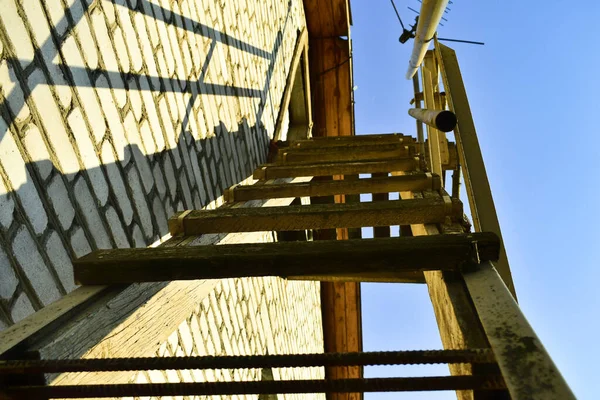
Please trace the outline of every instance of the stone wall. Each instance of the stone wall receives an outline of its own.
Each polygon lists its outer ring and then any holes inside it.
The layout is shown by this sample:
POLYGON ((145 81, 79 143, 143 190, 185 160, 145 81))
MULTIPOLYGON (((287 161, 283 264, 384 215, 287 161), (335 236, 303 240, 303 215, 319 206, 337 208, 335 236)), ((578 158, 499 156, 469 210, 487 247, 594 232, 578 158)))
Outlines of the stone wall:
MULTIPOLYGON (((96 248, 143 247, 160 240, 167 234, 167 218, 177 210, 220 206, 222 190, 249 177, 256 166, 265 160, 298 33, 305 25, 302 1, 134 0, 2 0, 0 19, 0 279, 0 331, 74 289, 71 260, 96 248)), ((179 354, 288 352, 293 350, 322 351, 322 338, 317 285, 270 279, 225 281, 157 352, 179 354), (298 322, 309 321, 314 329, 297 335, 298 322)), ((291 374, 287 371, 274 371, 275 378, 291 374)), ((185 380, 188 374, 180 372, 178 376, 185 380)))

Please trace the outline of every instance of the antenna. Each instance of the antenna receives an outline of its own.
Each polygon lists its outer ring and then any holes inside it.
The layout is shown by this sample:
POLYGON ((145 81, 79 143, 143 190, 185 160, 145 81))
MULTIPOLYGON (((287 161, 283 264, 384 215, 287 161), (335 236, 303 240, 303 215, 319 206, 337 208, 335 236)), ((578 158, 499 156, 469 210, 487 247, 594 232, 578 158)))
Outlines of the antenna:
POLYGON ((483 42, 472 41, 455 39, 443 38, 438 38, 439 41, 444 41, 455 42, 471 44, 480 45, 485 45, 485 43, 483 42))
MULTIPOLYGON (((403 31, 399 39, 400 43, 406 43, 410 39, 415 37, 416 29, 418 24, 419 16, 420 12, 413 8, 409 6, 406 7, 411 11, 417 14, 414 24, 410 26, 410 30, 406 29, 406 28, 395 5, 394 0, 390 0, 399 21, 402 27, 403 31)), ((471 41, 458 39, 442 38, 438 38, 438 40, 443 41, 471 44, 478 45, 485 45, 485 43, 476 41, 471 41)), ((443 12, 447 13, 451 10, 448 8, 443 12)), ((448 20, 442 16, 441 19, 447 22, 448 20)), ((449 1, 450 5, 454 2, 449 1)), ((444 26, 441 22, 439 25, 444 26)), ((422 2, 422 0, 417 1, 422 2)))
POLYGON ((392 5, 394 9, 398 19, 404 31, 405 30, 406 30, 404 25, 402 21, 398 11, 393 0, 390 0, 392 5))

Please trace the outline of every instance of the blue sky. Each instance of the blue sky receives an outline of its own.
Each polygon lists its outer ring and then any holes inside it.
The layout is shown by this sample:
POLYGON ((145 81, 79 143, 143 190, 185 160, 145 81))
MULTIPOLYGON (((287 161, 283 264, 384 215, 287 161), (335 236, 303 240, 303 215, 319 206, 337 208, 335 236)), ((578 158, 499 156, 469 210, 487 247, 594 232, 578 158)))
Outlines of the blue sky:
MULTIPOLYGON (((484 41, 485 47, 446 43, 456 50, 468 94, 498 213, 521 307, 578 398, 597 398, 595 359, 600 359, 596 335, 599 325, 600 295, 596 284, 599 279, 600 203, 598 186, 600 142, 597 118, 600 114, 600 80, 597 76, 600 54, 594 41, 600 34, 600 3, 591 1, 572 3, 561 1, 478 1, 454 0, 447 23, 438 30, 439 36, 484 41)), ((402 45, 397 41, 401 28, 388 0, 351 0, 354 24, 352 28, 357 134, 399 132, 416 135, 414 121, 406 114, 412 94, 411 82, 404 79, 413 42, 402 45)), ((364 284, 363 289, 364 350, 442 348, 425 286, 364 284)), ((368 375, 442 374, 447 371, 444 365, 425 368, 367 370, 368 375)), ((439 393, 439 397, 428 395, 370 394, 367 399, 426 398, 454 399, 452 393, 439 393)), ((405 7, 421 8, 417 0, 395 0, 405 24, 414 21, 415 14, 405 7)))

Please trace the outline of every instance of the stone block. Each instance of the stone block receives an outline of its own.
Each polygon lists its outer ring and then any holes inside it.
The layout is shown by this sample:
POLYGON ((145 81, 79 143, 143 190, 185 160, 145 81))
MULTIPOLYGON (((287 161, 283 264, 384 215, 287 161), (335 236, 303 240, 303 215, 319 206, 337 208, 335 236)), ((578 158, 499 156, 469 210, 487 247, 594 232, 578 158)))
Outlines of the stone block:
POLYGON ((43 305, 47 305, 55 301, 60 298, 61 294, 55 283, 54 279, 47 266, 34 239, 25 227, 21 227, 17 232, 12 243, 12 251, 21 268, 43 305))

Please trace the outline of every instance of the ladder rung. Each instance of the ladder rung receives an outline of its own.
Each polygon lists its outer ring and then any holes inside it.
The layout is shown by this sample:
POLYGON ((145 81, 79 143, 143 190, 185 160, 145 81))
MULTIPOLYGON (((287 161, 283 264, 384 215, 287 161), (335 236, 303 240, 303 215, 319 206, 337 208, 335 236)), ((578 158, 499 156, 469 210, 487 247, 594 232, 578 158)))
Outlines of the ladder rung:
POLYGON ((419 173, 408 175, 383 177, 353 180, 339 180, 319 181, 258 185, 235 186, 227 190, 225 196, 228 202, 237 201, 245 201, 263 199, 295 197, 305 197, 328 196, 339 194, 384 193, 406 191, 438 190, 442 186, 439 176, 428 173, 419 173))
POLYGON ((300 147, 295 147, 292 145, 280 148, 279 151, 283 153, 298 153, 319 154, 333 152, 356 151, 361 149, 371 151, 386 151, 405 147, 414 148, 418 147, 417 143, 413 142, 403 143, 405 142, 391 143, 360 143, 360 145, 354 146, 341 142, 335 146, 322 146, 300 147))
POLYGON ((430 270, 457 270, 474 256, 474 243, 477 242, 477 256, 482 260, 497 260, 500 242, 494 233, 473 233, 467 234, 332 241, 263 243, 210 246, 170 247, 98 250, 74 261, 75 278, 78 283, 96 285, 142 282, 205 279, 221 279, 239 277, 262 276, 304 277, 332 275, 338 277, 348 274, 394 274, 430 270))
POLYGON ((378 160, 407 157, 414 154, 414 149, 408 146, 388 145, 382 146, 339 147, 333 148, 312 148, 308 150, 314 150, 318 149, 320 151, 297 151, 285 149, 280 150, 280 155, 277 161, 280 164, 288 164, 298 162, 306 162, 310 161, 315 162, 357 161, 378 160))
POLYGON ((175 396, 198 395, 202 396, 221 395, 275 394, 298 393, 344 393, 367 392, 423 391, 462 390, 500 390, 506 388, 500 375, 463 375, 461 376, 445 376, 398 378, 340 379, 314 380, 287 380, 273 381, 269 380, 255 381, 187 383, 115 384, 35 386, 19 386, 2 388, 3 392, 10 398, 18 399, 39 398, 74 398, 156 396, 175 396))
POLYGON ((380 135, 369 135, 349 136, 327 137, 317 137, 310 139, 290 142, 290 147, 300 147, 304 148, 313 147, 334 147, 342 145, 343 146, 361 146, 370 143, 376 144, 389 143, 413 143, 416 141, 413 137, 400 134, 384 134, 380 135))
POLYGON ((110 371, 209 369, 291 368, 310 367, 389 365, 443 364, 478 363, 494 363, 495 359, 491 349, 463 349, 461 350, 420 350, 373 352, 294 354, 280 355, 206 356, 162 357, 111 358, 39 360, 0 360, 0 374, 31 373, 99 372, 110 371))
POLYGON ((254 179, 264 179, 287 178, 310 176, 354 175, 365 173, 393 172, 400 171, 406 172, 415 170, 419 164, 419 158, 415 157, 374 161, 350 162, 312 163, 289 165, 266 164, 255 170, 253 175, 254 179))
POLYGON ((170 235, 183 235, 187 236, 212 233, 254 232, 259 231, 282 231, 337 228, 358 228, 363 227, 436 223, 445 222, 446 217, 461 219, 463 215, 462 202, 445 196, 425 199, 397 200, 381 202, 306 205, 279 207, 235 208, 223 208, 212 210, 189 210, 177 213, 168 220, 170 235))

